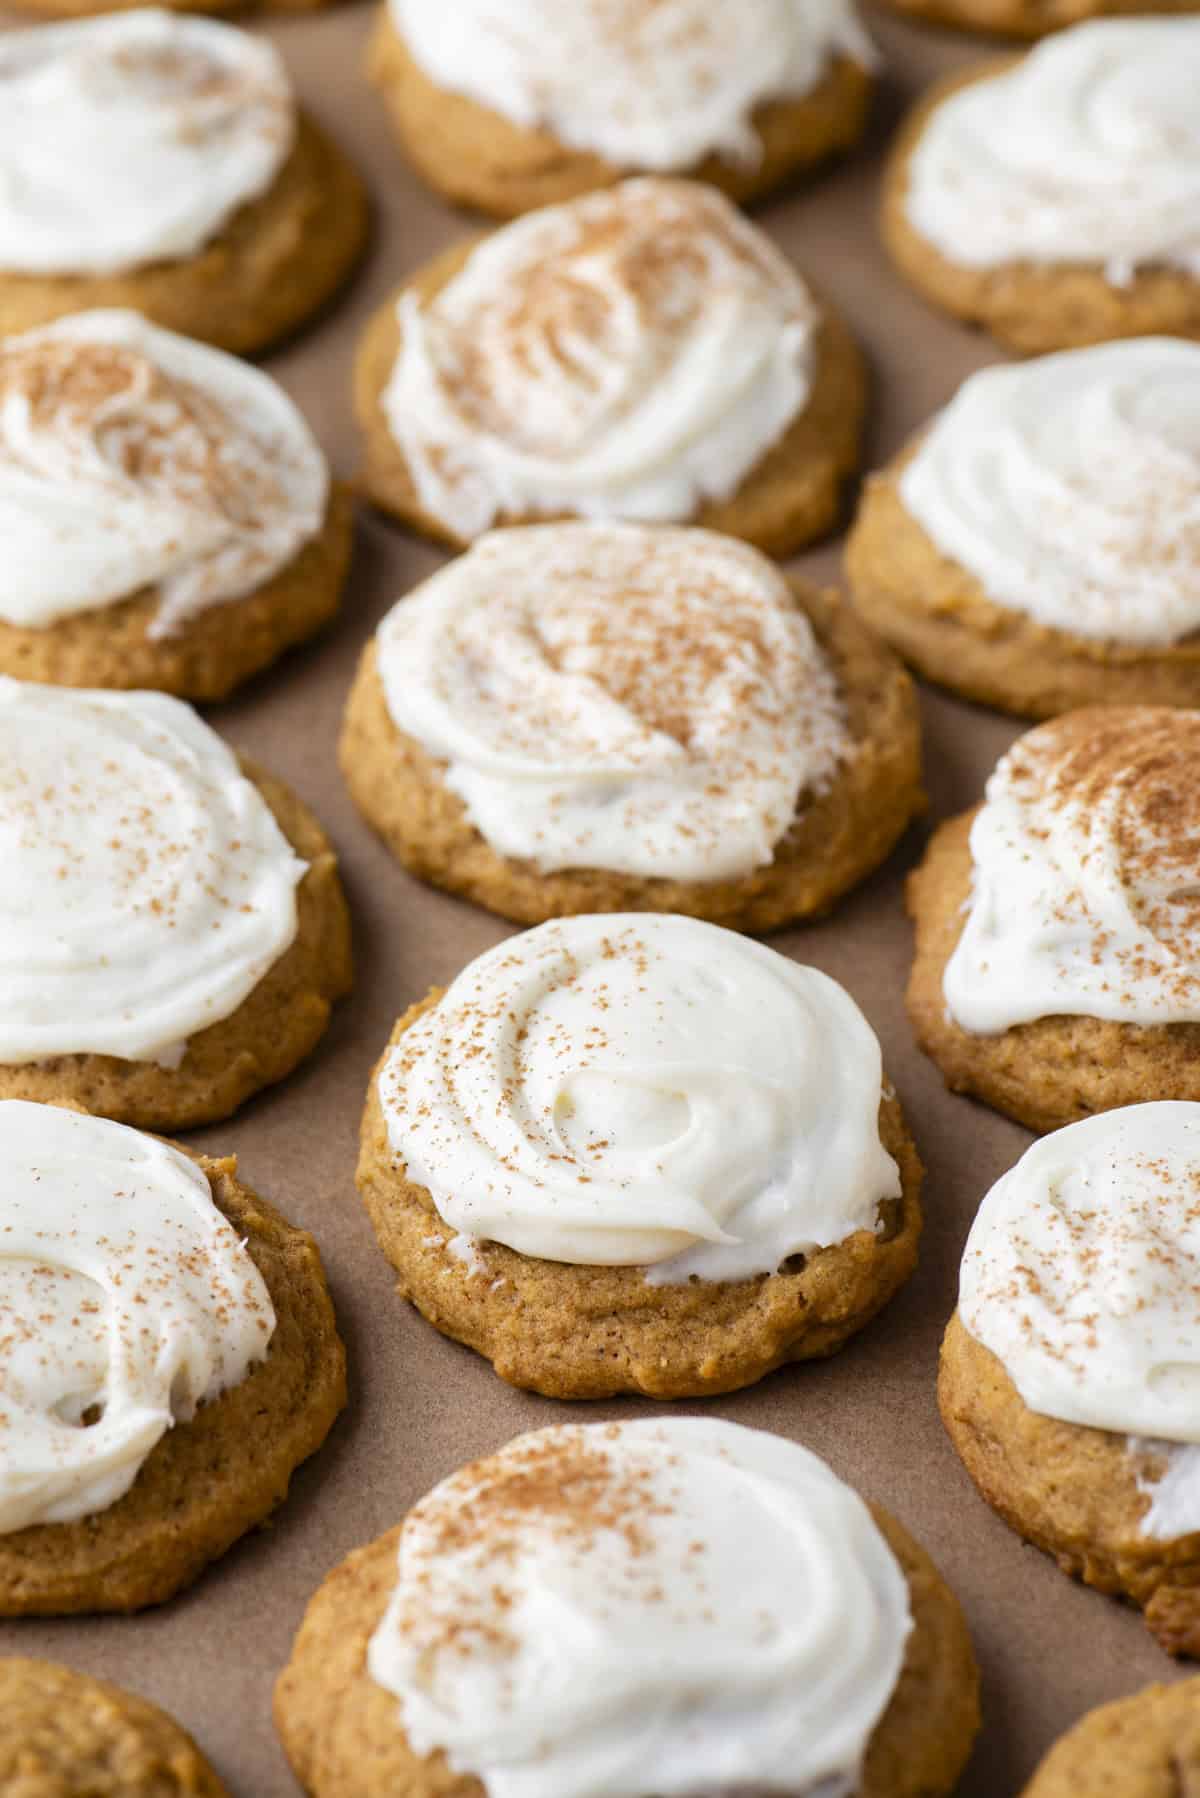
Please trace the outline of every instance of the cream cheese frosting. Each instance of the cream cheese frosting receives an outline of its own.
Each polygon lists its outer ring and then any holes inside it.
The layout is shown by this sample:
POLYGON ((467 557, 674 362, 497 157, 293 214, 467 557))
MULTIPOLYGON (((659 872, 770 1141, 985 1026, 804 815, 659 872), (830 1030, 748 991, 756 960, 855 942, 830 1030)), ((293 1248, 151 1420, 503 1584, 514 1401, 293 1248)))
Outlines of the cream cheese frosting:
POLYGON ((400 348, 380 400, 389 431, 406 459, 423 509, 457 537, 468 541, 502 517, 579 515, 667 522, 689 519, 704 499, 727 499, 808 402, 820 314, 806 286, 777 248, 718 193, 703 184, 647 178, 527 215, 482 240, 450 281, 429 300, 408 289, 399 299, 400 348))
POLYGON ((752 113, 766 100, 803 97, 817 85, 834 59, 844 56, 869 69, 878 58, 850 0, 739 0, 736 6, 713 5, 710 0, 491 0, 458 0, 451 10, 432 0, 389 0, 391 21, 414 59, 433 83, 492 109, 520 127, 544 128, 573 149, 594 152, 620 167, 665 172, 685 171, 711 153, 754 165, 762 152, 752 113))
POLYGON ((1101 264, 1112 282, 1124 284, 1138 268, 1159 263, 1200 277, 1200 19, 1147 19, 1091 21, 1054 34, 1002 73, 973 82, 945 98, 930 114, 909 159, 906 212, 914 229, 956 265, 982 269, 1013 262, 1101 264))
POLYGON ((897 1685, 912 1624, 905 1576, 862 1500, 810 1451, 777 1436, 708 1417, 560 1426, 526 1435, 443 1481, 407 1515, 400 1538, 397 1582, 367 1651, 370 1677, 398 1699, 399 1722, 416 1754, 445 1753, 451 1772, 477 1776, 491 1798, 689 1798, 697 1794, 820 1792, 821 1798, 848 1798, 858 1790, 867 1744, 897 1685))
POLYGON ((205 1174, 181 1152, 148 1135, 99 1118, 34 1103, 3 1101, 0 1105, 0 1309, 6 1321, 0 1339, 0 1532, 71 1521, 105 1509, 129 1490, 153 1447, 170 1427, 239 1382, 267 1350, 276 1317, 264 1282, 236 1233, 214 1204, 205 1174))
POLYGON ((988 780, 985 802, 971 826, 972 888, 961 935, 944 971, 943 990, 950 1018, 967 1031, 983 1035, 1046 1016, 1079 1015, 1150 1025, 1200 1021, 1200 887, 1196 872, 1196 844, 1200 829, 1200 712, 1147 707, 1096 707, 1065 715, 1020 737, 988 780))
POLYGON ((285 567, 322 528, 330 479, 323 455, 297 408, 272 378, 232 356, 154 326, 133 310, 98 310, 74 315, 45 328, 0 339, 0 540, 4 545, 4 577, 0 585, 0 620, 25 628, 42 629, 66 617, 155 589, 159 604, 146 632, 151 639, 168 639, 209 607, 245 597, 285 567))
POLYGON ((579 866, 695 881, 734 877, 769 862, 795 815, 800 794, 823 791, 854 750, 833 676, 809 624, 774 565, 745 545, 705 531, 568 523, 505 531, 487 536, 392 608, 378 633, 379 672, 393 723, 445 763, 443 778, 488 843, 501 855, 530 860, 543 871, 579 866))
POLYGON ((1200 346, 1170 337, 1121 341, 983 370, 969 378, 924 435, 899 479, 900 498, 940 551, 968 570, 993 602, 1073 635, 1134 645, 1165 646, 1200 628, 1200 346))
POLYGON ((289 945, 297 930, 296 889, 305 872, 255 785, 242 774, 234 754, 189 707, 162 694, 71 690, 0 678, 0 1062, 22 1063, 60 1054, 93 1052, 136 1061, 179 1062, 189 1036, 232 1013, 289 945))
POLYGON ((785 1259, 877 1228, 879 1203, 901 1193, 898 1168, 880 1142, 881 1055, 878 1040, 849 995, 830 978, 729 930, 677 915, 615 915, 559 919, 512 938, 470 963, 436 1005, 414 1021, 384 1060, 377 1083, 390 1145, 457 1235, 498 1241, 525 1255, 582 1265, 642 1266, 653 1283, 738 1279, 776 1270, 785 1259))
POLYGON ((106 275, 151 262, 193 256, 221 231, 235 211, 270 187, 292 148, 296 124, 294 99, 282 62, 270 43, 221 23, 146 7, 76 22, 7 33, 0 41, 0 270, 31 275, 106 275))

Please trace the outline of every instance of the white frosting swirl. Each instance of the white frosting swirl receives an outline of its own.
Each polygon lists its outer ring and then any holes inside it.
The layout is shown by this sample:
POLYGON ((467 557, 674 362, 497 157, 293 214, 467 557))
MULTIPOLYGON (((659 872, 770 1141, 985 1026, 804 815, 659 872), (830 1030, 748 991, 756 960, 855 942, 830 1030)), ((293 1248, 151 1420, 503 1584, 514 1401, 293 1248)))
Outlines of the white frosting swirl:
POLYGON ((242 775, 232 751, 189 707, 162 694, 71 690, 0 678, 0 1063, 21 1063, 59 1054, 94 1052, 131 1060, 179 1061, 188 1037, 233 1012, 293 940, 297 926, 296 888, 305 871, 255 786, 242 775))
POLYGON ((0 38, 0 270, 33 275, 115 274, 148 262, 193 256, 220 232, 236 210, 268 189, 292 149, 296 109, 283 64, 270 43, 214 21, 149 8, 11 33, 0 38))
POLYGON ((285 567, 322 527, 329 491, 328 465, 298 410, 274 380, 236 358, 156 327, 131 310, 77 314, 44 329, 0 339, 0 540, 4 545, 4 578, 0 585, 0 618, 14 625, 43 629, 59 619, 157 588, 158 609, 146 632, 151 639, 169 638, 207 608, 246 596, 285 567))
POLYGON ((385 1060, 378 1082, 390 1145, 412 1179, 428 1188, 440 1217, 462 1235, 499 1241, 523 1254, 576 1264, 643 1266, 654 1282, 738 1279, 776 1270, 785 1259, 878 1227, 878 1203, 901 1192, 898 1169, 879 1141, 881 1058, 878 1040, 848 994, 828 977, 726 929, 674 915, 579 916, 549 923, 504 942, 467 966, 436 1005, 413 1023, 385 1060))
POLYGON ((456 275, 430 300, 407 290, 398 302, 401 347, 381 398, 388 428, 408 462, 422 507, 460 539, 470 540, 502 516, 559 515, 685 521, 705 499, 727 499, 808 402, 819 314, 805 284, 773 244, 714 190, 699 183, 643 179, 528 215, 482 240, 456 275))
POLYGON ((154 1138, 102 1119, 31 1103, 0 1101, 0 1348, 0 1532, 71 1521, 105 1509, 129 1490, 154 1445, 172 1425, 238 1383, 267 1350, 276 1318, 265 1284, 236 1233, 214 1204, 205 1174, 181 1152, 154 1138))
POLYGON ((899 479, 901 501, 942 552, 970 571, 993 602, 1073 635, 1137 645, 1167 645, 1200 628, 1200 346, 1169 337, 1122 341, 981 371, 968 379, 925 435, 899 479))
POLYGON ((1086 22, 1045 39, 1010 70, 970 84, 941 101, 926 122, 908 163, 907 216, 916 231, 957 265, 983 269, 1017 261, 1104 264, 1110 282, 1125 283, 1139 266, 1161 264, 1200 274, 1200 19, 1146 19, 1086 22))
POLYGON ((399 1700, 399 1722, 418 1755, 443 1750, 452 1772, 474 1774, 492 1798, 690 1798, 697 1794, 808 1793, 845 1798, 858 1791, 867 1745, 896 1688, 912 1623, 906 1577, 862 1500, 810 1451, 777 1436, 713 1418, 677 1418, 550 1428, 523 1437, 442 1482, 408 1514, 400 1537, 398 1581, 367 1650, 368 1673, 399 1700))
POLYGON ((486 537, 393 608, 379 629, 379 670, 395 725, 447 763, 443 777, 485 839, 503 856, 531 859, 541 870, 587 867, 695 881, 735 876, 767 863, 793 820, 800 794, 822 790, 852 750, 833 677, 809 624, 774 565, 746 546, 708 532, 583 523, 505 531, 486 537))
POLYGON ((433 0, 389 0, 391 20, 415 60, 434 83, 490 108, 522 127, 548 129, 562 144, 596 153, 619 167, 668 173, 689 169, 711 153, 754 166, 763 148, 751 115, 765 100, 801 97, 817 85, 836 56, 846 56, 869 69, 877 56, 850 0, 739 0, 736 6, 713 5, 711 0, 512 0, 458 0, 450 10, 433 0))
POLYGON ((974 879, 962 933, 945 970, 943 988, 950 1017, 971 1033, 995 1032, 1048 1015, 1079 1015, 1145 1024, 1200 1021, 1200 889, 1196 869, 1196 844, 1200 831, 1200 712, 1146 707, 1096 707, 1065 715, 1020 737, 994 771, 969 835, 974 879))

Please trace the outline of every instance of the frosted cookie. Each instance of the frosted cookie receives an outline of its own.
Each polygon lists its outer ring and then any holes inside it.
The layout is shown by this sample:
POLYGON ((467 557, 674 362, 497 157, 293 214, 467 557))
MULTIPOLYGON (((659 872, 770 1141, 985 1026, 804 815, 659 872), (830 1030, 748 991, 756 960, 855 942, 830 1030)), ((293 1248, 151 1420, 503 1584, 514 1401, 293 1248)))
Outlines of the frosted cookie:
POLYGON ((1099 706, 1067 714, 1020 737, 989 778, 983 807, 941 825, 908 886, 917 943, 907 1002, 919 1044, 940 1067, 950 1088, 974 1094, 1035 1130, 1048 1131, 1097 1111, 1153 1099, 1200 1100, 1200 900, 1195 847, 1200 830, 1200 712, 1099 706))
POLYGON ((736 8, 713 6, 709 0, 527 0, 458 0, 450 19, 436 0, 388 0, 381 13, 368 64, 408 156, 429 183, 452 200, 504 217, 573 199, 635 172, 695 175, 745 202, 859 139, 864 128, 877 56, 850 0, 740 0, 736 8))
POLYGON ((1110 1798, 1118 1792, 1125 1798, 1173 1798, 1200 1781, 1200 1677, 1173 1684, 1147 1687, 1132 1696, 1091 1710, 1058 1741, 1039 1765, 1021 1798, 1110 1798))
POLYGON ((256 350, 297 328, 344 283, 366 239, 366 198, 358 176, 320 129, 299 110, 282 61, 268 42, 218 22, 143 8, 91 20, 6 33, 0 48, 0 337, 20 333, 90 308, 132 308, 162 326, 240 353, 256 350))
POLYGON ((315 1243, 236 1179, 236 1159, 195 1156, 119 1124, 51 1106, 0 1100, 0 1297, 6 1326, 0 1342, 0 1616, 132 1610, 170 1598, 284 1499, 293 1469, 320 1446, 345 1400, 344 1356, 315 1243))
POLYGON ((354 375, 356 408, 365 436, 364 485, 377 504, 425 533, 460 548, 494 525, 572 516, 707 525, 782 556, 834 526, 842 478, 857 468, 865 386, 862 358, 845 325, 814 294, 772 242, 709 187, 647 178, 540 212, 446 254, 408 281, 367 326, 354 375))
POLYGON ((699 1791, 824 1792, 870 1798, 932 1798, 951 1791, 978 1725, 977 1670, 960 1608, 924 1552, 888 1513, 870 1508, 815 1455, 791 1441, 709 1417, 556 1427, 522 1436, 435 1486, 394 1529, 335 1568, 311 1602, 275 1694, 276 1725, 298 1778, 314 1798, 431 1798, 434 1793, 559 1798, 681 1797, 699 1791), (546 1617, 563 1620, 547 1661, 546 1617))
POLYGON ((1036 1143, 983 1199, 963 1255, 958 1310, 946 1331, 938 1396, 947 1431, 980 1493, 1014 1529, 1056 1558, 1061 1569, 1102 1590, 1134 1600, 1160 1644, 1171 1653, 1200 1656, 1200 1208, 1200 1104, 1151 1102, 1080 1121, 1036 1143))
POLYGON ((352 548, 352 508, 348 493, 332 485, 324 456, 297 408, 271 378, 231 356, 155 327, 131 311, 96 311, 0 341, 0 539, 5 547, 0 593, 0 674, 71 686, 161 689, 190 699, 217 700, 330 619, 337 607, 352 548))
POLYGON ((227 746, 183 703, 159 694, 69 690, 0 678, 0 1097, 76 1102, 95 1112, 151 1128, 185 1128, 226 1116, 255 1091, 287 1074, 315 1045, 350 978, 349 923, 332 849, 312 815, 284 785, 241 764, 227 746))
POLYGON ((897 137, 885 179, 883 222, 887 246, 901 270, 927 298, 961 318, 981 324, 1008 346, 1026 353, 1068 348, 1110 339, 1159 334, 1200 336, 1200 19, 1097 20, 1059 33, 1020 59, 958 73, 934 87, 897 137))
POLYGON ((670 1399, 737 1390, 787 1361, 829 1354, 866 1324, 914 1270, 920 1225, 920 1165, 894 1093, 883 1082, 879 1042, 851 997, 831 979, 735 933, 679 916, 588 916, 550 923, 500 944, 401 1017, 368 1089, 357 1181, 382 1248, 399 1275, 398 1289, 440 1330, 481 1352, 505 1381, 559 1398, 602 1397, 629 1390, 670 1399))
POLYGON ((857 610, 923 674, 974 700, 1038 718, 1092 703, 1196 705, 1200 700, 1200 346, 1167 337, 1108 344, 981 371, 966 381, 950 404, 887 470, 871 478, 846 550, 846 569, 857 610))
POLYGON ((394 606, 365 652, 347 707, 340 756, 352 796, 401 861, 424 878, 524 923, 582 911, 674 910, 757 931, 822 911, 883 860, 922 803, 917 705, 909 677, 837 597, 790 581, 748 546, 699 530, 580 524, 536 527, 492 534, 394 606))

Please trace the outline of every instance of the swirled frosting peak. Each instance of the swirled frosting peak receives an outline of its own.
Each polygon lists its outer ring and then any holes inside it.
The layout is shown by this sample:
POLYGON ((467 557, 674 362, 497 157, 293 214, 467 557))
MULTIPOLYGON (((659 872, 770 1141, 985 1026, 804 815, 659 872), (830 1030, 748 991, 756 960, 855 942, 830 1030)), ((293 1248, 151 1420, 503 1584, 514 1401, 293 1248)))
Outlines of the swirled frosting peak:
POLYGON ((474 1774, 492 1798, 690 1798, 697 1794, 808 1793, 844 1798, 859 1790, 864 1753, 897 1685, 912 1624, 905 1576, 862 1500, 811 1452, 783 1438, 711 1418, 677 1418, 564 1427, 530 1433, 442 1482, 410 1512, 401 1531, 397 1581, 366 1655, 370 1677, 399 1699, 399 1721, 417 1754, 445 1753, 451 1772, 474 1774))
POLYGON ((1197 846, 1200 841, 1200 712, 1146 707, 1095 707, 1065 715, 1022 736, 996 767, 971 830, 972 892, 962 932, 944 973, 944 992, 950 1014, 965 1030, 986 1034, 1049 1015, 1082 1015, 1145 1024, 1200 1021, 1200 881, 1197 877, 1197 846))
POLYGON ((881 1061, 878 1041, 849 995, 828 977, 730 931, 675 915, 610 915, 557 920, 506 941, 465 968, 439 1002, 410 1024, 384 1061, 378 1085, 391 1146, 413 1180, 427 1187, 440 1217, 463 1236, 496 1240, 526 1255, 579 1264, 644 1266, 652 1280, 734 1279, 775 1270, 787 1257, 878 1228, 880 1201, 900 1193, 899 1172, 879 1140, 881 1061))
POLYGON ((906 211, 914 228, 953 262, 978 269, 1016 262, 1103 264, 1111 281, 1122 284, 1141 266, 1161 264, 1200 274, 1200 19, 1146 19, 1086 22, 1047 38, 1008 70, 971 83, 946 97, 929 115, 909 161, 906 211))
POLYGON ((270 377, 231 356, 154 326, 133 311, 101 310, 74 315, 44 329, 0 339, 0 542, 4 543, 0 619, 31 629, 154 589, 159 603, 147 630, 151 639, 169 637, 210 606, 244 597, 280 571, 322 527, 330 483, 324 458, 298 410, 270 377))
POLYGON ((393 721, 446 764, 443 777, 486 840, 502 855, 532 860, 543 870, 585 866, 653 876, 708 880, 734 876, 769 862, 795 816, 799 795, 823 789, 852 750, 833 675, 807 621, 775 566, 746 545, 701 530, 568 523, 491 533, 391 610, 378 635, 380 674, 393 721))
POLYGON ((204 1172, 178 1150, 137 1131, 94 1117, 37 1104, 6 1100, 0 1103, 0 1435, 0 1533, 70 1521, 107 1508, 127 1492, 153 1447, 175 1422, 190 1419, 198 1404, 234 1386, 266 1351, 276 1319, 266 1286, 236 1233, 214 1204, 204 1172))
POLYGON ((39 275, 112 274, 150 262, 191 257, 217 235, 236 210, 268 189, 292 148, 295 106, 283 64, 269 43, 221 23, 149 8, 11 33, 0 38, 0 270, 39 275))
POLYGON ((805 285, 773 244, 714 190, 699 183, 642 179, 525 217, 482 240, 456 275, 430 299, 408 290, 399 300, 400 350, 381 399, 388 426, 410 467, 422 506, 457 537, 468 541, 502 517, 577 515, 682 522, 707 498, 726 499, 808 402, 818 313, 805 285))
POLYGON ((869 68, 877 58, 850 0, 738 0, 736 5, 714 5, 711 0, 486 0, 458 0, 450 10, 431 0, 390 0, 391 17, 409 52, 436 85, 467 96, 523 127, 546 128, 562 143, 603 156, 618 167, 667 173, 685 171, 711 153, 754 164, 762 153, 752 114, 763 101, 805 95, 818 83, 835 57, 846 56, 869 68))

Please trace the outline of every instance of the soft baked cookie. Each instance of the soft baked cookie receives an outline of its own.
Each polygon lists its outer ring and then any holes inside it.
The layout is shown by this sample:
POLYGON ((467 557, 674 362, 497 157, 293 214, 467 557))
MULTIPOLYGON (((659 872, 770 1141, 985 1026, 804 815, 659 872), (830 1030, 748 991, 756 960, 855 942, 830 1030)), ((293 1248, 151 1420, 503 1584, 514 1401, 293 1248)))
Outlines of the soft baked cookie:
POLYGON ((287 1074, 313 1049, 351 978, 348 918, 333 851, 315 819, 285 785, 240 764, 228 747, 183 703, 159 694, 69 690, 0 678, 0 1097, 76 1102, 90 1110, 149 1128, 183 1129, 226 1116, 255 1091, 287 1074))
POLYGON ((933 303, 988 330, 1004 344, 1027 354, 1158 333, 1200 338, 1200 62, 1200 18, 1092 21, 1051 37, 1025 56, 954 74, 933 87, 898 134, 884 178, 883 230, 888 249, 902 272, 933 303))
POLYGON ((767 238, 716 192, 699 184, 646 178, 540 212, 445 254, 407 281, 369 323, 357 356, 354 402, 365 437, 364 485, 375 503, 426 534, 460 548, 493 526, 568 516, 700 524, 741 537, 781 557, 834 526, 842 479, 857 467, 865 391, 862 356, 846 327, 767 238))
POLYGON ((573 199, 633 173, 686 174, 713 184, 740 202, 760 196, 789 176, 858 141, 864 128, 878 57, 849 0, 740 0, 736 8, 713 7, 708 0, 629 0, 616 8, 600 0, 458 0, 451 26, 437 0, 390 0, 380 11, 368 72, 381 91, 406 154, 429 183, 452 200, 504 217, 573 199))
POLYGON ((786 1361, 828 1355, 864 1326, 908 1278, 916 1264, 921 1168, 895 1095, 883 1082, 878 1040, 848 994, 825 976, 738 935, 685 917, 572 917, 503 942, 403 1016, 369 1085, 357 1181, 382 1248, 399 1275, 398 1288, 437 1329, 481 1352, 505 1381, 558 1398, 593 1398, 631 1390, 664 1399, 738 1390, 786 1361))
POLYGON ((1062 1570, 1103 1591, 1132 1598, 1161 1645, 1172 1654, 1200 1656, 1200 1412, 1196 1375, 1200 1352, 1200 1238, 1195 1201, 1200 1175, 1200 1104, 1154 1103, 1115 1110, 1070 1126, 1036 1143, 984 1198, 964 1251, 958 1309, 944 1336, 938 1398, 948 1433, 980 1493, 1016 1531, 1054 1556, 1062 1570))
POLYGON ((132 311, 81 313, 37 331, 0 340, 0 537, 6 548, 0 591, 0 673, 31 680, 83 687, 155 688, 195 700, 217 700, 324 624, 337 608, 351 552, 353 514, 349 493, 331 483, 326 460, 299 411, 271 378, 227 354, 156 328, 132 311))
POLYGON ((1189 14, 1198 10, 1197 0, 887 0, 888 6, 906 16, 976 33, 993 33, 1010 38, 1033 39, 1092 19, 1117 16, 1189 14))
POLYGON ((0 1280, 6 1328, 0 1348, 4 1457, 0 1472, 0 1616, 131 1610, 167 1600, 283 1501, 293 1469, 321 1445, 345 1400, 344 1357, 316 1244, 236 1178, 236 1159, 199 1157, 110 1121, 46 1105, 0 1101, 0 1207, 5 1245, 0 1280))
POLYGON ((1129 1798, 1184 1798, 1200 1779, 1200 1677, 1173 1684, 1148 1686, 1132 1696, 1092 1709, 1059 1739, 1043 1759, 1020 1798, 1129 1798))
POLYGON ((89 20, 8 33, 0 41, 0 337, 23 332, 73 313, 100 308, 133 308, 160 325, 241 354, 257 350, 291 332, 321 307, 346 280, 366 240, 367 205, 360 178, 338 149, 298 107, 282 61, 268 42, 223 24, 148 7, 89 20))
POLYGON ((581 523, 492 534, 393 608, 364 654, 347 707, 339 757, 354 800, 401 861, 419 876, 527 924, 576 911, 679 911, 743 929, 766 930, 825 910, 884 859, 922 803, 917 703, 908 675, 837 596, 790 581, 749 547, 708 532, 581 523))
POLYGON ((25 1798, 172 1798, 230 1798, 225 1787, 188 1733, 161 1709, 122 1688, 52 1662, 16 1657, 0 1658, 0 1790, 25 1798))
POLYGON ((1200 826, 1200 712, 1146 707, 1098 707, 1067 714, 1020 737, 989 779, 984 806, 940 825, 908 887, 909 908, 916 925, 916 951, 907 997, 916 1037, 954 1090, 972 1093, 1036 1131, 1051 1130, 1097 1111, 1154 1099, 1200 1100, 1200 890, 1196 878, 1195 846, 1200 826))
POLYGON ((988 367, 967 380, 947 407, 885 471, 870 478, 846 550, 846 573, 857 609, 920 673, 971 699, 1036 718, 1095 703, 1195 705, 1200 699, 1200 346, 1169 337, 1104 344, 1018 364, 988 367))
POLYGON ((977 1671, 961 1609, 923 1550, 888 1513, 868 1505, 811 1452, 782 1438, 708 1417, 560 1427, 525 1435, 440 1483, 393 1529, 337 1566, 312 1599, 275 1695, 275 1722, 298 1779, 315 1798, 449 1798, 518 1789, 532 1798, 580 1798, 601 1788, 613 1798, 702 1790, 853 1791, 861 1798, 934 1798, 953 1789, 978 1725, 977 1671), (545 1618, 565 1620, 548 1661, 545 1618))

